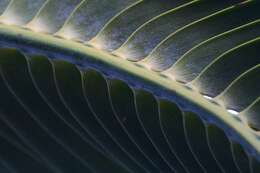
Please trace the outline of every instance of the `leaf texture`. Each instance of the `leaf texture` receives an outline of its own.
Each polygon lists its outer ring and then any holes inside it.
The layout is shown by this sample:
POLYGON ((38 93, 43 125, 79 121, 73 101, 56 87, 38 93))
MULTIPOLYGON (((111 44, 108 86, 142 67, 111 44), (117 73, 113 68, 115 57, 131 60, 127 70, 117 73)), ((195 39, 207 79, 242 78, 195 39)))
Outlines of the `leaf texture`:
POLYGON ((259 59, 260 37, 260 3, 256 0, 232 0, 228 1, 210 0, 0 0, 0 146, 0 172, 42 172, 67 173, 76 172, 103 173, 107 172, 136 173, 258 173, 260 169, 260 120, 259 116, 260 106, 259 59))

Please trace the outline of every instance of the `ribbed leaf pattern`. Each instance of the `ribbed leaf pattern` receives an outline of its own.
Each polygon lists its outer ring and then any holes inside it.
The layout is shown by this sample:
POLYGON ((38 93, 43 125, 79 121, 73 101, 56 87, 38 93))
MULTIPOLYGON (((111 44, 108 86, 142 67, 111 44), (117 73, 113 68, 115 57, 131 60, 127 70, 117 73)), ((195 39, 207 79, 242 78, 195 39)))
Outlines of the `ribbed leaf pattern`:
POLYGON ((259 66, 260 30, 260 3, 256 0, 232 0, 226 1, 210 0, 0 0, 0 136, 0 172, 59 172, 63 173, 79 172, 102 173, 106 172, 151 173, 256 173, 260 171, 259 157, 260 143, 260 120, 259 116, 260 108, 260 70, 259 66))

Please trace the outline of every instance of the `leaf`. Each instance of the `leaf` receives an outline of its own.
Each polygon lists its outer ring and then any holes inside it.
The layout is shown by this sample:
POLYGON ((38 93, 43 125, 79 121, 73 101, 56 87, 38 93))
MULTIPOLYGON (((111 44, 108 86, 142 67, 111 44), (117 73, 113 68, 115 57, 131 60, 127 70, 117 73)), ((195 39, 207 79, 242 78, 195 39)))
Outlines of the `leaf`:
POLYGON ((200 173, 204 172, 229 173, 259 172, 260 151, 259 86, 259 37, 260 3, 256 0, 232 0, 228 1, 210 0, 36 0, 0 0, 0 135, 1 144, 0 155, 0 170, 6 172, 81 172, 164 173, 200 173))

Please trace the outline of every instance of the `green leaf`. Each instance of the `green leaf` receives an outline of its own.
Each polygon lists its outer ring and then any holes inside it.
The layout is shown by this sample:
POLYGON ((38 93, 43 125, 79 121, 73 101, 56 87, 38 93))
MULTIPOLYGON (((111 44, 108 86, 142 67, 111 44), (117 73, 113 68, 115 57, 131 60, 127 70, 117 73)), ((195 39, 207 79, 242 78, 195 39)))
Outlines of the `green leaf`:
POLYGON ((102 173, 106 172, 139 173, 212 173, 255 173, 260 171, 260 122, 259 115, 260 107, 259 58, 260 14, 259 10, 260 4, 258 0, 232 0, 226 1, 210 0, 0 0, 0 143, 0 170, 4 172, 51 172, 66 173, 77 172, 102 173))

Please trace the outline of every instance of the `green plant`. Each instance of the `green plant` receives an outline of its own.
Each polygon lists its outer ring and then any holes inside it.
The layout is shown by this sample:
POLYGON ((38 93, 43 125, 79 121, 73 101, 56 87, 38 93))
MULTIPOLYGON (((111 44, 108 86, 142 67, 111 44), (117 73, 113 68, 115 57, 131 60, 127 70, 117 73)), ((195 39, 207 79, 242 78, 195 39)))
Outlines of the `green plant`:
POLYGON ((260 15, 260 3, 255 0, 231 0, 227 1, 213 0, 61 0, 0 0, 0 96, 0 146, 0 165, 3 172, 140 172, 180 172, 199 173, 204 172, 215 173, 256 173, 260 171, 259 159, 260 143, 259 95, 260 89, 259 81, 260 15))

